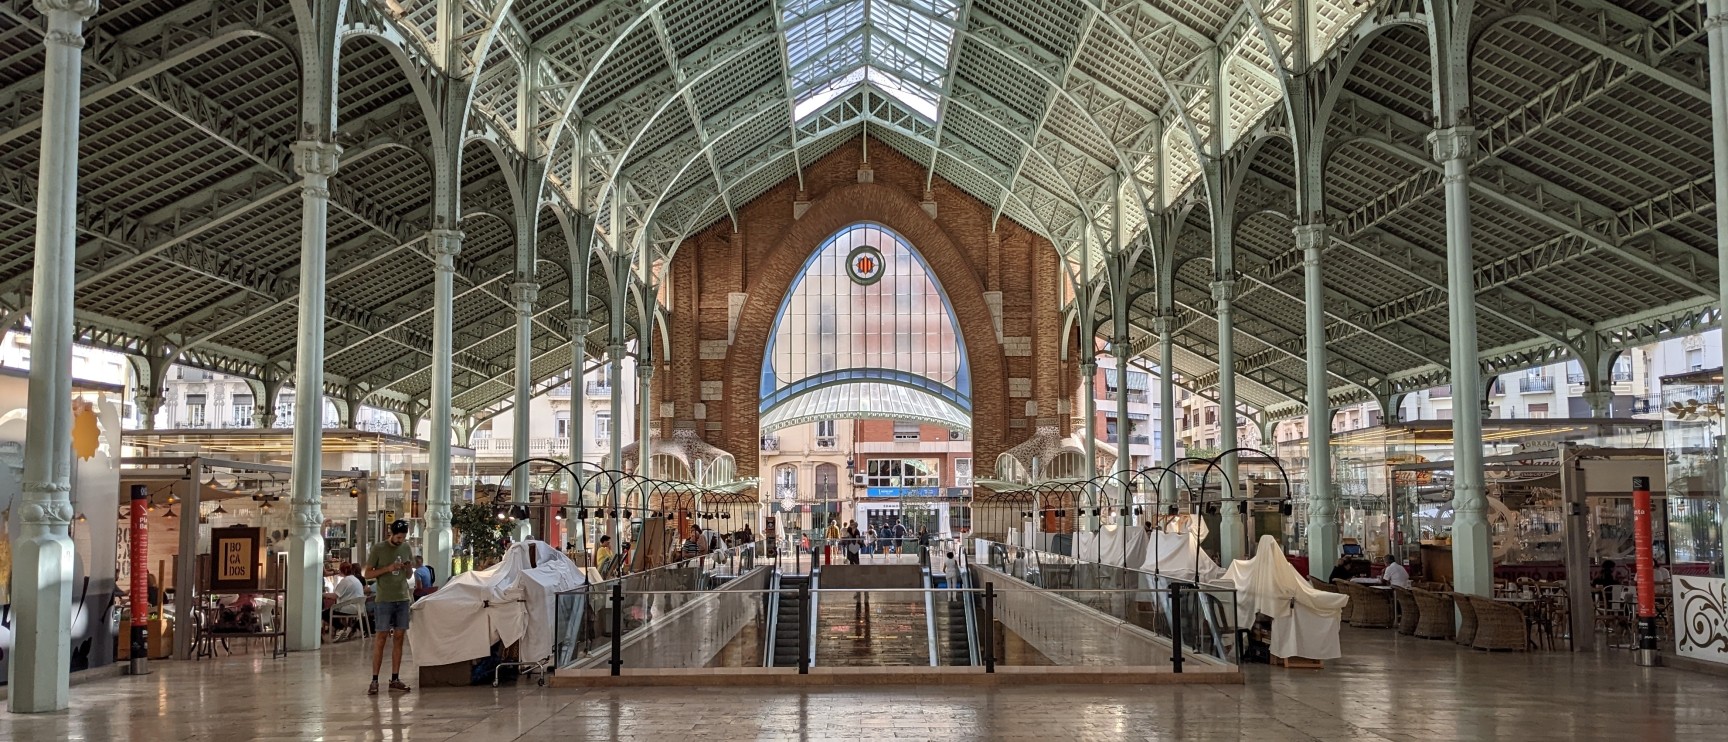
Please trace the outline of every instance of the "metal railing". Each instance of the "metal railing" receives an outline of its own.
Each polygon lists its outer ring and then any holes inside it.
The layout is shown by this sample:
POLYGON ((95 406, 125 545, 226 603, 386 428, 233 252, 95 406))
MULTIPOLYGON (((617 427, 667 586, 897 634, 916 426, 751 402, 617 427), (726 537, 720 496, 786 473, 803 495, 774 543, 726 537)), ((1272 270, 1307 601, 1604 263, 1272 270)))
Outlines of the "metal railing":
POLYGON ((1520 391, 1525 393, 1540 392, 1549 392, 1554 390, 1554 382, 1551 377, 1543 376, 1532 377, 1527 376, 1521 378, 1519 382, 1519 387, 1520 391))
POLYGON ((607 382, 587 381, 584 385, 584 392, 586 396, 594 397, 603 396, 609 396, 611 392, 611 384, 607 382))

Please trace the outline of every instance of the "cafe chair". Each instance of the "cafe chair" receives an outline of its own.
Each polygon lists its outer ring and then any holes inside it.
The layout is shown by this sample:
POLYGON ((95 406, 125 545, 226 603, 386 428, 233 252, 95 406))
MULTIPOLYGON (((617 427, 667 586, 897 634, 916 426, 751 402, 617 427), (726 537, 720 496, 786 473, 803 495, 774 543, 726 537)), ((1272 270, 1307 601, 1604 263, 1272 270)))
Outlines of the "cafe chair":
POLYGON ((369 636, 373 633, 364 595, 338 601, 332 608, 330 622, 333 634, 339 627, 351 628, 358 632, 357 636, 363 638, 369 636))
POLYGON ((1413 634, 1419 638, 1432 639, 1451 639, 1456 632, 1455 612, 1452 599, 1448 594, 1420 588, 1414 588, 1410 591, 1418 607, 1419 619, 1413 634))
POLYGON ((1414 635, 1420 622, 1422 612, 1411 589, 1393 585, 1392 590, 1398 611, 1397 633, 1407 635, 1414 635))
POLYGON ((1529 649, 1528 623, 1524 612, 1517 607, 1500 601, 1472 596, 1469 599, 1473 606, 1477 625, 1472 644, 1474 648, 1492 651, 1497 650, 1524 651, 1529 649))
POLYGON ((1455 592, 1450 594, 1461 617, 1454 636, 1454 642, 1467 647, 1472 646, 1478 626, 1474 605, 1469 595, 1455 592))

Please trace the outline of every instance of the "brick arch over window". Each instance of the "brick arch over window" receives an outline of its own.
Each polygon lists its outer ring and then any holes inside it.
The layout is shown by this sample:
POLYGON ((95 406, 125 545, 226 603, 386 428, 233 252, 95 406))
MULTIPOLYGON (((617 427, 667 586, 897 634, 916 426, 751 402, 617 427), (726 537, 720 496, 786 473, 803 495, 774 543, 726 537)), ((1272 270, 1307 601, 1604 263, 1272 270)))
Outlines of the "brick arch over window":
MULTIPOLYGON (((735 400, 760 400, 759 366, 781 302, 811 254, 834 234, 859 221, 874 221, 894 230, 920 252, 949 297, 967 350, 973 383, 974 456, 992 461, 1006 446, 1009 406, 1006 365, 989 308, 983 298, 984 284, 968 256, 919 203, 897 188, 877 183, 854 183, 833 188, 813 200, 805 213, 782 233, 770 251, 752 268, 757 281, 737 320, 737 339, 728 353, 727 395, 735 400)), ((753 404, 733 404, 728 415, 727 442, 740 459, 740 471, 750 471, 754 465, 758 414, 753 404)))

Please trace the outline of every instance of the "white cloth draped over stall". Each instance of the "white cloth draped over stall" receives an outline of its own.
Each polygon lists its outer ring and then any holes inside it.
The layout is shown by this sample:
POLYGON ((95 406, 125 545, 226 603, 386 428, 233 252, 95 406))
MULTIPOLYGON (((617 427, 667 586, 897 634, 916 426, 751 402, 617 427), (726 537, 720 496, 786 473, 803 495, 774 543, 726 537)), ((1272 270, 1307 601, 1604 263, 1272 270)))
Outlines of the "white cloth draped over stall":
POLYGON ((1341 657, 1339 635, 1342 612, 1348 601, 1348 596, 1316 590, 1287 560, 1279 543, 1271 535, 1262 535, 1253 559, 1235 560, 1222 579, 1232 584, 1237 594, 1237 620, 1240 626, 1250 626, 1258 613, 1272 617, 1271 653, 1280 657, 1298 657, 1320 660, 1341 657))
POLYGON ((1100 563, 1115 566, 1132 568, 1140 564, 1146 552, 1147 544, 1147 534, 1142 528, 1130 528, 1107 523, 1096 533, 1084 531, 1074 534, 1074 557, 1080 560, 1100 563))
POLYGON ((512 546, 497 566, 454 576, 436 592, 415 602, 409 632, 417 664, 425 666, 448 664, 489 656, 492 643, 520 644, 519 657, 531 661, 551 656, 555 634, 556 594, 583 586, 587 581, 581 571, 566 555, 542 541, 525 541, 512 546))
POLYGON ((1226 571, 1200 548, 1200 536, 1186 529, 1180 524, 1173 524, 1165 530, 1143 535, 1146 540, 1144 546, 1144 556, 1137 568, 1142 571, 1173 579, 1195 582, 1206 582, 1218 579, 1226 571))

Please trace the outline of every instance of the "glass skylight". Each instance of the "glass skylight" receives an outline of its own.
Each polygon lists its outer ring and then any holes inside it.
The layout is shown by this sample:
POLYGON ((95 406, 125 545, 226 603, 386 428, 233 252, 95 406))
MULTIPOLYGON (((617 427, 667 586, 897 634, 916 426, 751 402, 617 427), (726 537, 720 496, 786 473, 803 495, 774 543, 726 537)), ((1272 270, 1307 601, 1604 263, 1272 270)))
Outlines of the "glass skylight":
POLYGON ((952 0, 788 0, 783 8, 796 117, 798 121, 865 83, 934 122, 958 20, 959 4, 952 0))

